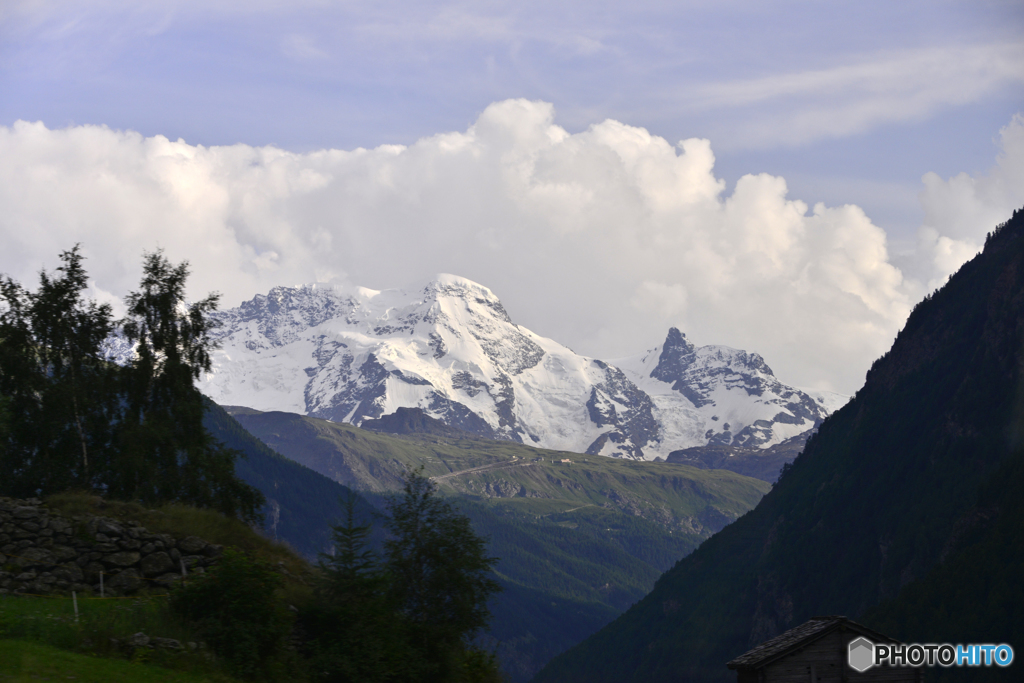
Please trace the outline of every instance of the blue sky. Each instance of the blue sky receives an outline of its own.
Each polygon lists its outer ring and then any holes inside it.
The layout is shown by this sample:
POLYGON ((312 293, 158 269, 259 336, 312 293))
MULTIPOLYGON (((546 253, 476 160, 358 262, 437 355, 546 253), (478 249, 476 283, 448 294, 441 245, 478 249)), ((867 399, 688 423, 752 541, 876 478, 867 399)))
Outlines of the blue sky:
MULTIPOLYGON (((277 243, 267 235, 247 244, 244 214, 214 217, 218 206, 189 216, 232 231, 238 271, 262 273, 243 282, 247 288, 292 283, 306 273, 373 286, 397 286, 453 267, 493 288, 523 323, 586 353, 622 356, 674 319, 690 327, 700 343, 723 343, 758 351, 803 383, 853 392, 872 357, 885 350, 909 306, 979 241, 991 221, 1024 201, 1012 187, 1017 171, 1015 115, 1024 109, 1024 4, 1014 2, 525 2, 507 3, 200 1, 161 2, 7 0, 0 8, 0 125, 7 128, 7 162, 23 170, 53 164, 88 175, 88 163, 128 179, 134 166, 113 164, 110 149, 126 145, 145 158, 145 142, 159 135, 195 150, 234 145, 298 155, 332 178, 373 172, 371 166, 326 172, 311 152, 402 145, 407 159, 441 149, 426 142, 444 134, 471 136, 488 120, 515 132, 524 124, 564 132, 572 149, 593 145, 623 153, 639 130, 671 146, 692 138, 708 139, 715 166, 703 172, 719 182, 717 218, 675 208, 677 225, 729 224, 727 205, 743 175, 764 173, 786 181, 776 195, 803 202, 807 221, 820 201, 829 209, 856 204, 885 245, 881 262, 899 272, 886 294, 869 294, 830 275, 838 296, 856 295, 865 307, 863 343, 844 350, 849 373, 825 360, 810 364, 788 335, 758 333, 771 324, 813 332, 794 317, 810 305, 793 299, 761 318, 751 312, 728 323, 712 320, 723 303, 686 278, 673 280, 670 263, 647 264, 638 251, 610 298, 636 315, 635 335, 589 319, 602 316, 600 301, 585 304, 574 323, 543 303, 553 286, 567 288, 574 301, 586 300, 597 284, 575 289, 559 275, 542 276, 560 262, 535 259, 545 286, 523 286, 518 267, 486 262, 498 254, 480 222, 504 220, 481 209, 455 215, 442 206, 435 217, 410 211, 404 229, 444 240, 445 229, 421 230, 414 223, 474 222, 483 246, 456 259, 441 255, 418 270, 401 258, 402 268, 383 263, 375 271, 346 260, 355 244, 372 253, 373 233, 402 234, 393 217, 353 200, 335 205, 295 200, 280 211, 277 243), (301 253, 317 228, 345 246, 328 265, 301 253), (93 134, 89 155, 57 131, 86 133, 92 125, 141 135, 142 142, 93 134), (978 221, 975 233, 945 223, 940 207, 956 201, 962 221, 978 221), (535 103, 533 108, 488 109, 513 98, 535 103), (47 132, 15 130, 18 121, 41 122, 47 132), (644 293, 657 291, 668 304, 649 305, 644 293), (623 127, 587 134, 610 119, 623 127), (339 223, 346 214, 359 217, 360 226, 339 223), (34 142, 51 135, 46 152, 34 142), (921 178, 936 174, 928 190, 921 178)), ((35 205, 13 190, 0 198, 8 207, 0 269, 24 277, 45 265, 68 238, 95 242, 132 233, 132 249, 152 248, 125 213, 86 199, 77 211, 56 217, 42 194, 35 205), (13 217, 38 224, 45 236, 15 239, 13 217)), ((837 259, 791 246, 811 234, 806 226, 783 239, 789 254, 776 257, 790 292, 802 273, 837 259)), ((130 267, 96 262, 97 290, 121 296, 130 267)), ((565 209, 547 203, 506 227, 514 231, 548 210, 535 230, 547 234, 565 209)), ((595 189, 615 173, 589 184, 593 161, 562 172, 562 182, 595 189)), ((247 294, 197 269, 197 283, 225 291, 229 305, 247 294)), ((245 166, 216 157, 228 165, 203 176, 211 186, 245 166)), ((662 205, 653 200, 622 220, 642 222, 662 205)), ((570 273, 580 246, 571 241, 558 243, 570 273)), ((633 167, 635 184, 661 182, 633 167)), ((452 171, 451 183, 482 174, 478 171, 452 171)), ((732 235, 759 245, 765 237, 742 231, 732 235)), ((473 139, 490 150, 500 143, 481 134, 473 139)), ((162 200, 154 194, 136 215, 144 215, 162 200)), ((492 197, 495 207, 510 198, 508 186, 492 197)), ((608 242, 608 269, 618 248, 614 236, 608 242)), ((164 234, 160 243, 176 254, 174 237, 164 234)), ((421 191, 409 180, 402 201, 421 191)), ((869 269, 859 274, 874 287, 878 281, 869 269)), ((648 140, 645 153, 660 154, 648 140)))

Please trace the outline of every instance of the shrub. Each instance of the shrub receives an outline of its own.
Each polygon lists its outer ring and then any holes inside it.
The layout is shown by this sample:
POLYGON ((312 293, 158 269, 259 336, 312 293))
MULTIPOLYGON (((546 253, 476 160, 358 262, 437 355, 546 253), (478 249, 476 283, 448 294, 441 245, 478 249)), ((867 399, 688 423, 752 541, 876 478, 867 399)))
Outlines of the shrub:
POLYGON ((281 586, 281 578, 264 563, 250 558, 237 551, 227 548, 218 564, 205 574, 195 576, 172 593, 170 604, 174 612, 191 623, 217 655, 227 660, 237 675, 252 679, 270 670, 272 660, 280 658, 284 638, 289 632, 290 618, 275 600, 275 591, 281 586))

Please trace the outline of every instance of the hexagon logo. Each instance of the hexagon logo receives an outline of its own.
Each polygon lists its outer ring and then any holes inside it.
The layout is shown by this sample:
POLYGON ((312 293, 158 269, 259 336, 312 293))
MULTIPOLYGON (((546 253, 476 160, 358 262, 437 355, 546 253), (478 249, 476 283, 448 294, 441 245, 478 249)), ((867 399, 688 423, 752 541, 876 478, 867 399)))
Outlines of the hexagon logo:
POLYGON ((862 636, 848 643, 848 663, 851 668, 858 672, 862 673, 870 668, 874 665, 874 644, 862 636))

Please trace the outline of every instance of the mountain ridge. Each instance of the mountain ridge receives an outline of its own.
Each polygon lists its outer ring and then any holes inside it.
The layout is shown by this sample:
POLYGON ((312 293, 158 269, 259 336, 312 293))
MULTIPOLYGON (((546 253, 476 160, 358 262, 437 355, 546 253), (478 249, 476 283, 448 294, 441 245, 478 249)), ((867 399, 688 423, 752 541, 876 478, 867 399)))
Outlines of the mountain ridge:
POLYGON ((458 276, 442 275, 417 290, 375 290, 329 286, 277 287, 238 306, 216 314, 221 325, 212 370, 200 379, 199 389, 219 403, 293 412, 357 425, 404 408, 416 408, 454 428, 482 436, 580 453, 652 460, 679 449, 710 444, 766 448, 814 428, 843 399, 837 395, 813 394, 782 384, 759 355, 722 346, 694 347, 677 328, 671 328, 664 343, 641 355, 610 362, 588 358, 514 323, 499 299, 488 288, 458 276))

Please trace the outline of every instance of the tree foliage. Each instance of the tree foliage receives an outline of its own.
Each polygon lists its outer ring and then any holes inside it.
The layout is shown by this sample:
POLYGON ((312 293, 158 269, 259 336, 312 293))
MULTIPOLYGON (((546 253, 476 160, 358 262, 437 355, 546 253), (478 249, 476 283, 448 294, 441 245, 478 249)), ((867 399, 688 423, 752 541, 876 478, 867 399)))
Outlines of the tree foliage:
POLYGON ((97 474, 109 458, 112 438, 113 377, 100 354, 100 346, 113 329, 111 307, 82 299, 88 284, 78 246, 61 254, 62 264, 55 275, 41 272, 39 290, 30 293, 8 277, 0 285, 0 392, 6 397, 9 418, 7 437, 3 445, 4 469, 8 476, 5 488, 15 494, 34 494, 38 489, 94 488, 97 474))
POLYGON ((369 547, 372 528, 372 523, 358 524, 356 518, 356 496, 351 492, 343 502, 344 522, 332 527, 333 554, 321 554, 319 566, 325 578, 320 590, 333 603, 361 603, 383 595, 386 579, 378 557, 369 547))
POLYGON ((62 264, 53 275, 42 271, 38 290, 30 292, 9 277, 0 282, 0 388, 6 420, 0 428, 0 493, 19 496, 46 494, 74 488, 145 502, 181 501, 255 520, 263 496, 234 476, 236 453, 215 442, 203 426, 204 404, 193 380, 210 367, 210 352, 214 347, 210 316, 217 306, 215 294, 193 304, 185 304, 185 283, 189 272, 187 262, 174 266, 159 252, 144 255, 141 288, 127 297, 128 315, 124 320, 113 322, 111 306, 84 299, 88 283, 79 246, 60 254, 62 264), (122 368, 104 358, 104 342, 118 331, 136 348, 131 360, 122 368))
POLYGON ((170 601, 172 611, 192 623, 217 654, 228 661, 235 673, 247 678, 266 677, 270 672, 272 660, 280 658, 280 645, 288 633, 290 620, 275 600, 275 591, 283 585, 280 576, 263 562, 251 559, 237 550, 226 549, 217 564, 206 574, 196 575, 173 592, 170 601))
POLYGON ((202 397, 193 384, 202 372, 210 370, 210 353, 213 348, 211 313, 217 309, 217 294, 191 304, 185 304, 185 284, 189 272, 187 262, 173 266, 160 252, 145 255, 141 288, 127 297, 128 315, 121 323, 124 335, 136 350, 123 376, 123 422, 120 434, 120 452, 127 465, 110 483, 113 495, 149 500, 184 500, 200 506, 214 508, 229 514, 253 517, 263 501, 260 494, 234 476, 234 461, 238 454, 216 443, 202 424, 205 408, 202 397))
POLYGON ((418 472, 409 475, 402 495, 391 500, 385 522, 389 535, 380 558, 368 547, 372 525, 356 523, 353 500, 348 499, 344 522, 334 528, 334 553, 322 556, 320 565, 323 577, 315 602, 303 610, 302 622, 308 634, 307 652, 320 681, 454 681, 477 682, 501 680, 494 657, 473 644, 473 637, 488 624, 487 599, 501 588, 490 576, 496 559, 486 556, 485 542, 470 529, 469 520, 436 494, 435 486, 418 472))
POLYGON ((490 576, 497 559, 486 555, 485 542, 472 531, 468 517, 458 513, 448 501, 438 496, 436 486, 418 471, 410 474, 405 481, 403 495, 390 501, 387 525, 391 537, 385 542, 385 555, 392 578, 389 587, 391 598, 408 621, 415 626, 424 647, 429 650, 441 650, 466 642, 486 626, 489 616, 486 599, 501 588, 490 576))

